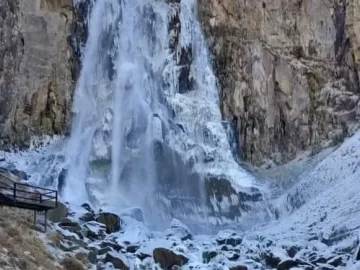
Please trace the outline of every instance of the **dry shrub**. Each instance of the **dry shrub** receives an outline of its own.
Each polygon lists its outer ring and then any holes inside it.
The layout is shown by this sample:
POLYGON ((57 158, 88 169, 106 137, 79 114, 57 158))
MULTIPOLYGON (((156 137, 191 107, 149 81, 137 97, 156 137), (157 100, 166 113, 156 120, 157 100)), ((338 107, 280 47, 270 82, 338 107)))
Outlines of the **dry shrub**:
POLYGON ((68 257, 64 259, 63 260, 61 263, 65 270, 85 270, 85 268, 81 262, 77 259, 74 257, 68 257))
POLYGON ((34 226, 30 222, 33 212, 21 210, 14 208, 5 208, 0 209, 0 242, 1 248, 4 248, 8 251, 7 254, 0 248, 0 253, 4 253, 5 256, 9 257, 9 261, 11 269, 30 270, 45 269, 54 270, 58 270, 62 269, 54 264, 54 259, 47 250, 42 241, 32 229, 34 226))
POLYGON ((47 235, 48 241, 49 239, 50 245, 51 245, 56 248, 60 247, 61 243, 62 241, 63 243, 63 236, 58 232, 51 232, 47 235))
POLYGON ((19 228, 14 226, 15 225, 11 225, 5 228, 5 233, 12 238, 18 236, 20 236, 20 233, 19 228))
POLYGON ((83 252, 79 252, 81 253, 77 253, 75 256, 75 258, 79 260, 83 265, 87 265, 89 262, 87 253, 83 252))

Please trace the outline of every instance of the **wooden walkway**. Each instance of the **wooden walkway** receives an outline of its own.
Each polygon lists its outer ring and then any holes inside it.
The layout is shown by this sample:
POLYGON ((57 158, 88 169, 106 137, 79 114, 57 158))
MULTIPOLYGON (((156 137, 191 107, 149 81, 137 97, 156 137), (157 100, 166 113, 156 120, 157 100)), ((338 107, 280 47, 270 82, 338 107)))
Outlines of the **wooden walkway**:
POLYGON ((45 212, 45 231, 46 229, 46 221, 47 211, 56 208, 58 204, 58 192, 55 190, 47 189, 34 186, 13 181, 12 179, 0 172, 0 205, 19 208, 23 209, 34 210, 34 222, 36 219, 36 211, 40 212, 45 212))

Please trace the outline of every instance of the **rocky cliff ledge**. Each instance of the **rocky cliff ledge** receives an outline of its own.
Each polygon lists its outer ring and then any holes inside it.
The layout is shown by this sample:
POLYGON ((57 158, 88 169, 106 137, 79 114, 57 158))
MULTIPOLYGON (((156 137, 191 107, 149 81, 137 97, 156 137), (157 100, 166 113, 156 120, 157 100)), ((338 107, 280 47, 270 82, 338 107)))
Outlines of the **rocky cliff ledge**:
POLYGON ((73 0, 1 0, 0 5, 0 136, 1 147, 6 147, 9 143, 21 146, 25 145, 33 135, 58 134, 65 132, 70 122, 71 99, 77 74, 79 69, 79 54, 75 48, 73 40, 70 38, 74 32, 79 31, 81 21, 73 7, 73 0))
POLYGON ((225 118, 232 121, 238 133, 239 149, 244 159, 258 165, 270 160, 279 163, 288 161, 304 150, 313 150, 331 144, 336 144, 355 129, 358 123, 360 90, 359 85, 360 55, 360 2, 356 0, 266 0, 260 1, 236 0, 199 0, 198 13, 214 59, 214 65, 222 91, 222 111, 225 118))

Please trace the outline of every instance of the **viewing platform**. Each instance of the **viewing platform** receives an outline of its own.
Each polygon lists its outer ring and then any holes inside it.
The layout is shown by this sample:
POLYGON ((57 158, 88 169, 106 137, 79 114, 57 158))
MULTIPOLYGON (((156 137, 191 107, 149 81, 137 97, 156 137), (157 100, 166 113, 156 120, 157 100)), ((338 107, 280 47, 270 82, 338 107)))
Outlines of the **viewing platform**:
POLYGON ((58 202, 58 192, 55 190, 48 189, 35 186, 14 181, 14 180, 4 174, 0 172, 0 206, 4 206, 13 207, 30 210, 34 210, 34 223, 36 220, 36 212, 45 212, 45 231, 46 229, 47 211, 53 209, 57 208, 58 202))

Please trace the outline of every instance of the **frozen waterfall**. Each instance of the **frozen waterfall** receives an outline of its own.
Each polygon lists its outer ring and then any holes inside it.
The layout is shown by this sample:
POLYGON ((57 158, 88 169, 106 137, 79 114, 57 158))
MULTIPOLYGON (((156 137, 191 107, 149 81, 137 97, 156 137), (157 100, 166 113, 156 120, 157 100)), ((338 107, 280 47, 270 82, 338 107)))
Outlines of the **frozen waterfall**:
POLYGON ((256 203, 261 196, 251 176, 234 161, 223 124, 219 107, 219 95, 215 77, 210 66, 207 49, 196 15, 196 0, 170 1, 142 0, 103 0, 92 3, 91 13, 89 17, 89 34, 83 57, 82 68, 74 99, 74 116, 72 133, 66 148, 68 168, 64 199, 74 203, 81 203, 88 200, 96 206, 117 209, 137 206, 142 208, 150 223, 172 217, 202 218, 227 213, 232 219, 236 214, 229 214, 234 206, 256 203))

